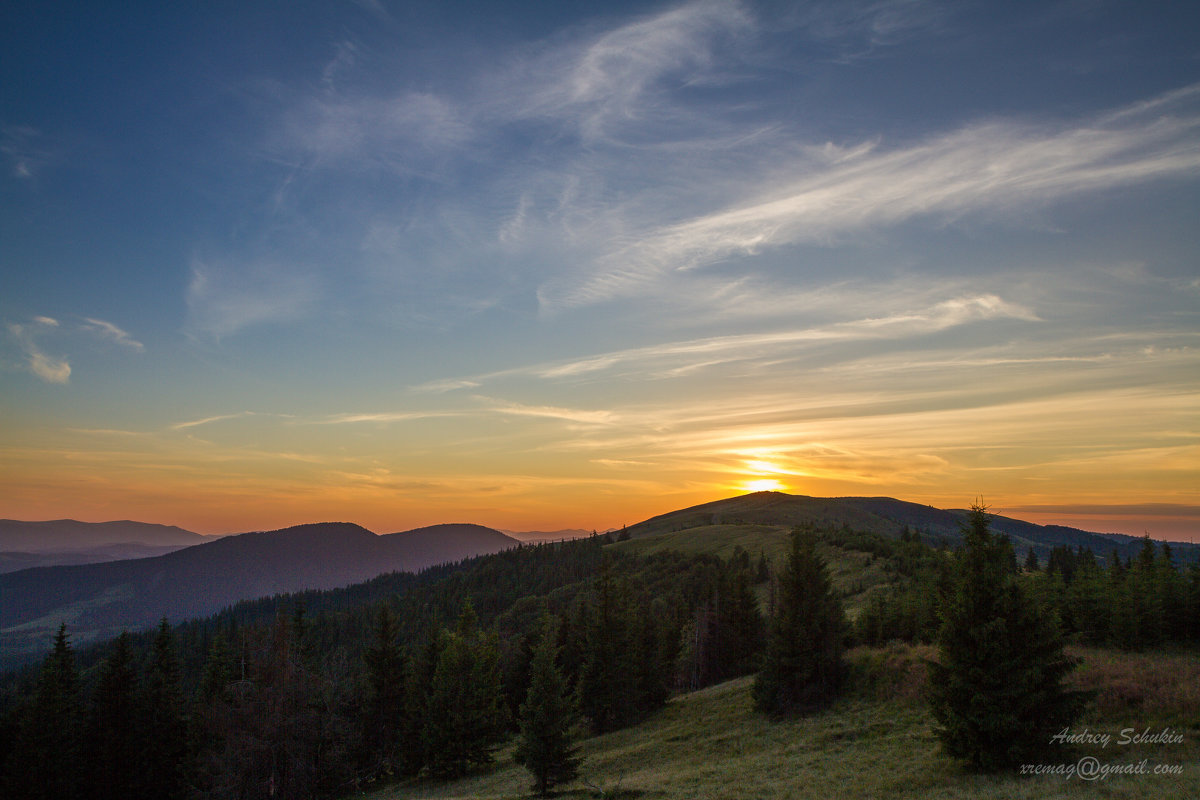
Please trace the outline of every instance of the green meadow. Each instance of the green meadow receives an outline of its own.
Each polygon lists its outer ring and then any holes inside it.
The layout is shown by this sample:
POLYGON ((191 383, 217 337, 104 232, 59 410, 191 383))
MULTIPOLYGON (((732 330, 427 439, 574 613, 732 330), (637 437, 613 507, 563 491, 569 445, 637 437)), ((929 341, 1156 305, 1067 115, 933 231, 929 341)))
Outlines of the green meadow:
MULTIPOLYGON (((1099 776, 1021 775, 1019 771, 974 776, 940 753, 923 695, 924 660, 936 655, 932 648, 895 645, 881 648, 859 648, 849 652, 854 686, 826 713, 775 721, 752 711, 750 676, 674 697, 663 710, 635 727, 580 740, 581 780, 563 788, 558 797, 639 797, 666 800, 800 800, 824 798, 993 798, 997 800, 1043 800, 1049 798, 1103 798, 1189 800, 1200 797, 1200 660, 1192 654, 1132 654, 1099 649, 1073 649, 1081 664, 1072 679, 1077 686, 1098 691, 1091 709, 1071 733, 1109 734, 1110 744, 1047 745, 1043 765, 1128 766, 1148 773, 1099 776), (1128 739, 1149 729, 1152 734, 1168 729, 1183 742, 1120 744, 1123 729, 1128 739), (1179 774, 1152 774, 1160 764, 1179 774)), ((511 762, 511 747, 498 750, 493 770, 450 783, 408 782, 367 793, 370 800, 408 800, 412 798, 530 798, 529 773, 511 762)))

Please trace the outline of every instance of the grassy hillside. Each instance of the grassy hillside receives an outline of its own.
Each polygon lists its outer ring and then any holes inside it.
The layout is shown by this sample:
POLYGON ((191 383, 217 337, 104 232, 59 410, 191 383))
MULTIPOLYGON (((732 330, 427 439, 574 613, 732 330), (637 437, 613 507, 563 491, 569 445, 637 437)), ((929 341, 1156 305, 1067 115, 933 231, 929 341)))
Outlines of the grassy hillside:
MULTIPOLYGON (((857 679, 853 693, 823 714, 776 723, 751 711, 750 678, 739 679, 677 697, 661 713, 637 727, 582 741, 583 780, 604 790, 611 797, 641 797, 665 800, 721 799, 884 798, 990 798, 1010 800, 1093 797, 1168 800, 1200 797, 1200 661, 1193 656, 1135 655, 1092 649, 1074 651, 1085 660, 1076 683, 1102 691, 1092 711, 1072 731, 1111 732, 1110 746, 1067 748, 1048 744, 1045 764, 1074 763, 1088 755, 1106 764, 1182 765, 1182 775, 1113 775, 1094 783, 1059 775, 1025 776, 1009 773, 992 776, 969 775, 939 752, 922 695, 922 658, 933 654, 929 649, 892 646, 886 649, 861 649, 850 653, 857 679), (1117 745, 1121 729, 1160 731, 1168 726, 1185 737, 1182 744, 1117 745)), ((511 763, 511 749, 501 750, 494 771, 448 784, 414 783, 392 786, 367 795, 372 800, 407 800, 411 798, 529 798, 529 773, 511 763)), ((581 782, 566 787, 560 796, 591 797, 600 795, 581 782)))
MULTIPOLYGON (((726 525, 760 525, 832 530, 844 527, 895 538, 905 526, 920 533, 927 542, 943 540, 950 544, 959 542, 966 511, 959 509, 942 510, 930 506, 882 497, 851 497, 827 498, 772 492, 758 492, 712 502, 660 515, 628 527, 633 539, 702 527, 726 525)), ((1102 559, 1113 549, 1123 557, 1136 556, 1142 540, 1132 537, 1094 533, 1061 526, 1043 526, 999 515, 991 515, 991 526, 994 531, 1009 535, 1017 552, 1024 554, 1031 546, 1043 562, 1054 546, 1089 547, 1102 559)), ((1200 544, 1172 543, 1176 558, 1185 563, 1200 561, 1200 544)))
MULTIPOLYGON (((717 524, 656 533, 617 543, 611 547, 641 555, 675 550, 688 554, 714 554, 728 560, 739 546, 748 552, 753 563, 762 553, 775 567, 784 563, 791 527, 783 525, 745 524, 717 524)), ((869 591, 894 579, 885 572, 882 563, 868 553, 844 548, 828 543, 818 545, 818 554, 824 559, 834 586, 843 594, 847 612, 852 619, 869 591)), ((760 588, 760 604, 765 602, 766 586, 760 588)))

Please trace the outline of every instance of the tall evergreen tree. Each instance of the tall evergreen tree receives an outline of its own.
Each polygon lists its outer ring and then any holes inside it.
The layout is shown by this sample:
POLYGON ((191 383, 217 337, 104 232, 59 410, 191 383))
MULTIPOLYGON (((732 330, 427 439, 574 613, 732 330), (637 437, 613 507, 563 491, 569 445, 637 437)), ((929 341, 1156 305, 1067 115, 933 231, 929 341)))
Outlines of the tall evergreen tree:
POLYGON ((143 717, 137 695, 137 674, 127 632, 116 639, 114 650, 104 662, 94 691, 85 739, 87 752, 89 795, 96 800, 124 800, 137 794, 142 767, 140 732, 143 717))
POLYGON ((846 624, 842 605, 829 580, 823 560, 816 554, 812 539, 793 530, 786 568, 780 577, 776 612, 770 623, 763 665, 753 686, 755 709, 769 713, 809 712, 832 703, 841 686, 845 669, 842 658, 844 633, 846 624))
POLYGON ((429 760, 427 751, 425 730, 435 673, 448 640, 448 635, 444 630, 430 632, 424 644, 414 650, 406 665, 405 678, 405 702, 400 734, 399 767, 403 775, 416 776, 429 760))
POLYGON ((182 797, 185 788, 184 775, 188 729, 185 715, 181 665, 172 628, 165 618, 161 620, 153 642, 149 666, 146 672, 143 693, 145 717, 143 748, 145 767, 142 773, 143 795, 167 800, 182 797))
POLYGON ((240 673, 236 666, 234 652, 227 637, 223 631, 218 631, 211 640, 200 678, 200 700, 207 701, 218 699, 226 700, 230 698, 231 685, 238 679, 240 673))
POLYGON ((1064 689, 1063 680, 1076 664, 1063 653, 1063 644, 1056 618, 1036 606, 1011 573, 1011 544, 991 533, 985 507, 973 505, 964 532, 964 550, 959 554, 954 581, 943 602, 939 660, 930 664, 931 706, 944 752, 966 761, 974 770, 991 771, 1029 759, 1047 744, 1052 733, 1070 724, 1081 712, 1087 696, 1064 689))
POLYGON ((369 692, 366 702, 364 718, 364 741, 386 769, 397 763, 406 704, 405 662, 399 641, 395 617, 385 604, 380 609, 375 631, 375 640, 364 654, 368 675, 369 692))
POLYGON ((519 712, 520 738, 514 756, 516 761, 531 772, 535 781, 533 788, 543 798, 555 786, 576 778, 580 761, 572 741, 572 729, 578 719, 575 703, 567 682, 557 665, 558 648, 556 627, 548 618, 544 625, 540 642, 534 650, 530 666, 530 686, 519 712))
POLYGON ((594 733, 611 731, 632 723, 642 712, 640 705, 637 657, 640 649, 633 630, 627 594, 613 577, 610 560, 605 559, 601 565, 594 602, 588 607, 582 660, 577 691, 581 710, 589 719, 594 733))
POLYGON ((78 670, 66 626, 61 624, 53 648, 44 661, 38 680, 36 696, 22 729, 14 762, 23 774, 17 780, 17 796, 37 800, 73 800, 80 797, 82 772, 80 768, 82 751, 83 713, 78 670))
POLYGON ((497 644, 494 637, 476 630, 474 611, 468 605, 461 616, 454 632, 444 632, 445 644, 440 650, 427 701, 422 735, 427 768, 433 776, 441 778, 461 776, 476 768, 493 762, 492 753, 505 737, 508 721, 502 695, 502 678, 499 667, 497 644))

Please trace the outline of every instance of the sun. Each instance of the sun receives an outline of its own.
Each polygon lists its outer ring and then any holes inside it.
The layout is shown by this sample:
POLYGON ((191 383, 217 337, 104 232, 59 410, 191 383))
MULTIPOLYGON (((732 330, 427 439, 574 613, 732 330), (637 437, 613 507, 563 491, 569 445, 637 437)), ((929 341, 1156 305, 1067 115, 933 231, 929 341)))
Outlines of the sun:
POLYGON ((780 481, 773 479, 759 479, 750 481, 742 484, 742 488, 749 492, 770 491, 781 491, 786 488, 780 481))

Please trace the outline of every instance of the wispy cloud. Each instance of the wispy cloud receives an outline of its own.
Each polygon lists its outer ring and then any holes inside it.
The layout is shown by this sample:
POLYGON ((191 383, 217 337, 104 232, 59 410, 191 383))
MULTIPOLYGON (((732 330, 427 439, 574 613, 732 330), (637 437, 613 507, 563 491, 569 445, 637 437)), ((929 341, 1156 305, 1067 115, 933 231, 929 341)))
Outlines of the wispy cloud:
POLYGON ((142 343, 132 338, 131 335, 114 324, 103 320, 92 318, 86 318, 80 329, 137 352, 143 352, 145 348, 142 343))
POLYGON ((418 386, 412 387, 412 391, 417 392, 442 393, 462 389, 478 388, 481 384, 479 381, 464 379, 449 379, 445 380, 437 380, 418 386))
POLYGON ((59 327, 59 322, 52 318, 40 316, 35 318, 28 324, 9 323, 7 327, 9 334, 16 342, 25 356, 27 369, 45 382, 57 384, 65 384, 69 382, 71 367, 66 358, 51 355, 44 351, 37 339, 46 332, 59 327))
POLYGON ((515 403, 498 403, 490 398, 481 397, 477 398, 493 404, 489 409, 496 413, 517 416, 546 418, 590 425, 607 425, 619 421, 619 415, 609 410, 598 410, 578 409, 549 406, 534 406, 515 403))
POLYGON ((0 152, 8 162, 11 175, 20 180, 29 180, 35 178, 42 168, 55 158, 55 148, 47 144, 45 136, 36 128, 24 125, 2 125, 0 129, 0 152))
POLYGON ((447 417, 461 416, 462 412, 450 411, 396 411, 392 412, 376 412, 342 413, 320 418, 297 421, 301 424, 331 425, 374 423, 384 423, 405 422, 447 417))
POLYGON ((454 149, 470 138, 471 127, 450 101, 429 92, 410 91, 397 96, 349 96, 330 94, 311 98, 293 112, 286 123, 279 146, 287 153, 297 153, 313 166, 383 167, 398 172, 426 172, 429 168, 428 158, 454 149))
POLYGON ((415 391, 447 390, 458 387, 475 387, 500 377, 530 376, 548 380, 569 379, 605 372, 619 372, 623 375, 661 375, 664 369, 676 371, 714 366, 749 359, 768 359, 796 349, 840 342, 876 340, 895 341, 946 330, 978 321, 1005 319, 1037 322, 1039 318, 1033 311, 992 294, 954 297, 924 308, 812 327, 706 337, 606 352, 575 359, 537 364, 456 380, 443 380, 415 387, 415 391))
POLYGON ((940 30, 945 26, 950 10, 947 5, 933 0, 826 0, 821 2, 810 2, 799 6, 791 12, 791 24, 818 40, 837 44, 836 58, 840 61, 849 61, 871 55, 881 49, 895 45, 917 34, 940 30))
POLYGON ((247 411, 237 413, 217 415, 191 420, 175 423, 168 427, 172 430, 185 430, 227 420, 244 418, 246 417, 257 416, 256 412, 247 411))
POLYGON ((288 322, 300 318, 316 305, 318 294, 318 283, 314 277, 299 270, 271 263, 255 262, 244 264, 208 263, 197 260, 192 263, 192 274, 187 293, 187 302, 189 315, 187 328, 191 333, 218 339, 234 334, 245 328, 262 324, 288 322))
POLYGON ((613 29, 589 41, 575 42, 554 49, 526 65, 525 102, 504 112, 562 118, 574 123, 585 141, 603 140, 662 124, 661 116, 667 111, 662 100, 654 97, 659 83, 670 77, 691 82, 712 65, 713 46, 717 37, 749 29, 753 19, 740 3, 717 0, 700 0, 613 29))
POLYGON ((1194 144, 1200 129, 1200 113, 1194 108, 1200 86, 1193 86, 1152 102, 1126 108, 1076 126, 1055 128, 1002 122, 979 123, 916 145, 887 150, 878 143, 848 151, 838 148, 812 149, 801 159, 779 168, 778 172, 792 177, 759 191, 757 198, 682 222, 647 229, 620 248, 597 258, 592 275, 545 285, 538 296, 549 309, 588 304, 632 293, 665 276, 797 243, 830 244, 854 232, 897 225, 920 217, 941 225, 969 213, 1012 210, 1057 201, 1087 191, 1101 191, 1157 179, 1193 176, 1200 170, 1200 150, 1194 144))
POLYGON ((48 339, 61 348, 77 343, 81 335, 93 340, 99 339, 139 353, 144 351, 144 346, 115 324, 95 318, 84 318, 82 322, 63 321, 42 315, 32 317, 28 323, 9 323, 6 328, 12 340, 16 342, 24 355, 26 367, 44 381, 57 384, 67 384, 73 371, 68 356, 52 355, 41 340, 48 339))

